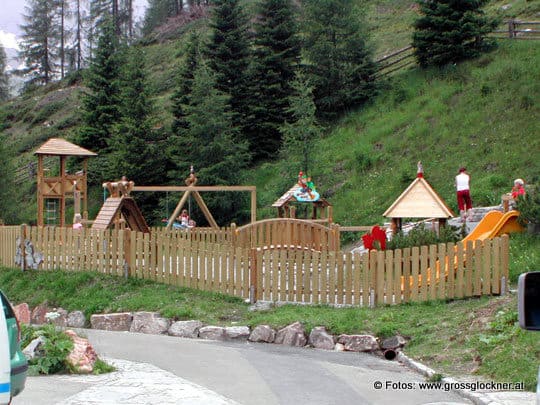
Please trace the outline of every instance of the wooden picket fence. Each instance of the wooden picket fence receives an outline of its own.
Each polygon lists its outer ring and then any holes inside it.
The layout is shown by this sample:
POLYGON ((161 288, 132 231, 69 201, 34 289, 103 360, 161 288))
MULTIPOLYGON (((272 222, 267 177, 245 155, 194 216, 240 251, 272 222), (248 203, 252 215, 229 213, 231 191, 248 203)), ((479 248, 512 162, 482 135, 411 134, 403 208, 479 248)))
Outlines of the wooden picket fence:
POLYGON ((18 227, 0 226, 0 265, 15 268, 16 239, 22 233, 44 257, 39 269, 46 271, 61 269, 69 271, 92 271, 119 276, 141 278, 178 286, 183 286, 241 297, 254 302, 258 300, 337 305, 371 306, 499 294, 505 293, 508 278, 509 240, 507 236, 478 243, 451 243, 389 251, 373 251, 363 255, 326 250, 318 251, 304 247, 240 247, 228 242, 197 241, 186 237, 185 232, 171 231, 148 234, 123 230, 90 230, 75 231, 70 228, 48 227, 18 227))

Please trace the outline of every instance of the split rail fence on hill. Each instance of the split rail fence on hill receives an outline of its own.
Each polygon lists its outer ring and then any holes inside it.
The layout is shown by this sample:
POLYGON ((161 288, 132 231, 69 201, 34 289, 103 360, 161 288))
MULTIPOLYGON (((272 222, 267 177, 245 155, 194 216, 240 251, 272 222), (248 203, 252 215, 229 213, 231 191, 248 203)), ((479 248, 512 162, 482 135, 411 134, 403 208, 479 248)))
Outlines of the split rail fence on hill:
POLYGON ((151 235, 130 231, 90 230, 75 231, 70 228, 46 227, 22 227, 0 226, 0 265, 16 268, 15 257, 19 235, 24 231, 27 240, 32 241, 34 251, 41 252, 43 259, 38 271, 52 271, 59 269, 70 271, 92 271, 119 276, 148 279, 168 284, 224 293, 246 299, 320 304, 370 306, 498 294, 504 293, 508 277, 509 241, 506 236, 481 243, 452 243, 388 251, 373 251, 363 255, 326 250, 319 251, 299 246, 283 246, 272 248, 235 246, 233 232, 229 227, 218 232, 154 231, 151 235))

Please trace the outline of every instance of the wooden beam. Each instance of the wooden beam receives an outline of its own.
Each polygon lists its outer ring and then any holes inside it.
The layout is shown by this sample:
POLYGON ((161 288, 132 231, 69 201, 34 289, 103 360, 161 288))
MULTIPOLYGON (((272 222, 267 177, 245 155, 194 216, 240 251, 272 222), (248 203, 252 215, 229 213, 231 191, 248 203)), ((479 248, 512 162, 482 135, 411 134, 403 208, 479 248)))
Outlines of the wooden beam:
MULTIPOLYGON (((212 227, 218 229, 219 227, 216 222, 209 210, 204 201, 200 195, 197 191, 193 191, 194 197, 202 211, 209 223, 212 227)), ((193 187, 196 188, 198 187, 193 187)))
POLYGON ((132 191, 159 192, 184 192, 189 190, 198 192, 219 191, 256 191, 256 186, 134 186, 132 191))

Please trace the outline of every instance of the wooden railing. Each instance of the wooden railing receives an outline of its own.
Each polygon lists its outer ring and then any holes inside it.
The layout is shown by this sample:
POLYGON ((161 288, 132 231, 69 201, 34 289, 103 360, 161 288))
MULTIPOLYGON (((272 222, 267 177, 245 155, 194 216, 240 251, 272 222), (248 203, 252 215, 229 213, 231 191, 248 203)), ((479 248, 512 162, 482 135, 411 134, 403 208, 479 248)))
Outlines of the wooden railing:
POLYGON ((227 242, 219 243, 192 240, 180 232, 158 232, 147 234, 132 231, 90 230, 75 231, 70 228, 48 227, 17 227, 1 226, 0 231, 0 265, 14 267, 18 236, 25 233, 25 239, 32 242, 34 251, 41 252, 43 261, 38 268, 43 270, 92 271, 119 276, 148 279, 163 283, 223 293, 249 299, 253 302, 259 300, 297 302, 318 304, 370 306, 498 294, 504 292, 508 277, 509 241, 507 236, 478 243, 441 244, 390 251, 373 251, 363 255, 327 250, 319 251, 298 247, 267 249, 239 247, 227 242))
POLYGON ((385 76, 411 65, 416 64, 416 61, 414 55, 414 48, 410 45, 386 55, 376 60, 377 68, 376 78, 377 77, 385 76))
POLYGON ((505 25, 493 33, 494 37, 503 39, 506 38, 510 39, 529 40, 540 40, 540 21, 527 21, 513 20, 505 21, 505 25))
POLYGON ((234 246, 246 248, 259 248, 263 250, 277 248, 294 248, 309 249, 319 251, 338 251, 340 248, 340 239, 339 230, 337 225, 332 225, 328 227, 321 224, 306 220, 286 218, 275 218, 256 222, 237 228, 233 229, 233 242, 234 246))

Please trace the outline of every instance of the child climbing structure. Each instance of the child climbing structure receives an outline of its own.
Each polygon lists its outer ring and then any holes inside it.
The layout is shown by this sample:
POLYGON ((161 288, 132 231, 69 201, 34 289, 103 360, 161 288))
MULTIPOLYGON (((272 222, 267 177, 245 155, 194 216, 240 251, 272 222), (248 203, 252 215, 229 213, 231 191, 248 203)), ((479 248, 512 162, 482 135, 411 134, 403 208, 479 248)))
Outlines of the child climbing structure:
POLYGON ((130 193, 134 186, 134 182, 122 177, 122 180, 115 182, 109 182, 103 183, 103 187, 109 192, 110 196, 106 200, 92 225, 92 229, 108 229, 113 227, 118 230, 124 225, 131 230, 149 234, 150 230, 140 210, 135 201, 130 195, 130 193))
POLYGON ((69 197, 75 199, 76 210, 80 210, 79 201, 82 200, 82 213, 85 218, 87 217, 87 162, 88 158, 97 156, 97 154, 63 139, 57 138, 51 138, 34 152, 38 159, 37 182, 37 226, 45 226, 45 209, 47 206, 47 215, 54 215, 54 225, 65 226, 66 203, 69 197), (59 168, 55 171, 58 175, 51 175, 46 171, 44 162, 46 158, 59 157, 59 168), (82 160, 82 169, 73 174, 67 172, 66 161, 70 157, 82 160), (55 221, 58 217, 59 221, 55 221))

